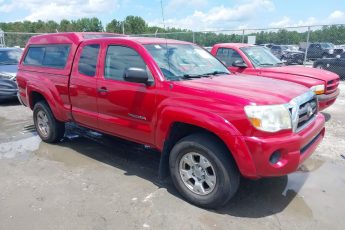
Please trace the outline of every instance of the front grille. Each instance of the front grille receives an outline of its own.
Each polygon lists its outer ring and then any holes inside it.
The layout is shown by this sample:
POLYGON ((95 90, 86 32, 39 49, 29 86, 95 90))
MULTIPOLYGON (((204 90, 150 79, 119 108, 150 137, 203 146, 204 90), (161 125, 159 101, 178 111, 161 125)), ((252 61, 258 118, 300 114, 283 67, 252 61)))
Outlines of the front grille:
POLYGON ((312 98, 312 99, 304 103, 299 106, 298 115, 297 131, 301 129, 307 124, 316 116, 317 110, 317 102, 315 98, 312 98))
POLYGON ((327 82, 326 89, 326 94, 330 94, 336 91, 338 87, 339 83, 339 79, 333 79, 335 80, 331 80, 327 82))
POLYGON ((343 53, 343 49, 334 49, 334 53, 335 55, 342 54, 343 53))
POLYGON ((315 94, 311 91, 308 91, 308 92, 297 97, 290 101, 291 102, 287 105, 289 109, 291 115, 293 132, 298 132, 302 130, 316 118, 316 115, 318 111, 317 98, 315 94))

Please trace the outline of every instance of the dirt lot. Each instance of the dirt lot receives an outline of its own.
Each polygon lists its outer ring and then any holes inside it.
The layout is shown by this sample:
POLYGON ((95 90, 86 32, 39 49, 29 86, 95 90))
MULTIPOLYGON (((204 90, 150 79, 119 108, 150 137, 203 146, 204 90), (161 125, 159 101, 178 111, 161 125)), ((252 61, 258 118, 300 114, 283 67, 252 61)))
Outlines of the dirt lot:
POLYGON ((30 110, 14 102, 0 105, 0 229, 111 229, 344 229, 345 221, 345 159, 340 156, 345 154, 345 84, 341 84, 342 93, 335 105, 325 111, 327 131, 326 137, 312 157, 306 161, 299 171, 288 176, 277 178, 254 181, 242 180, 240 190, 232 201, 225 207, 218 210, 204 210, 189 204, 182 199, 170 183, 161 184, 157 178, 159 153, 143 146, 112 138, 84 129, 69 129, 67 136, 60 144, 52 145, 41 142, 34 129, 30 110))

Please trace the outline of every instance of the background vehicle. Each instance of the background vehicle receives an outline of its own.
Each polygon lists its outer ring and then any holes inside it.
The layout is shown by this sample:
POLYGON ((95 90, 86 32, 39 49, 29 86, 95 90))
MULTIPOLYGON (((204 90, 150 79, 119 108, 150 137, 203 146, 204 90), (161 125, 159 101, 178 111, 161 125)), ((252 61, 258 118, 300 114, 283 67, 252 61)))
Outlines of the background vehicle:
POLYGON ((17 93, 18 91, 16 81, 17 66, 19 62, 20 58, 22 54, 22 50, 17 48, 0 48, 0 100, 11 99, 17 97, 17 93))
POLYGON ((271 52, 280 60, 288 65, 293 64, 303 64, 304 58, 304 54, 303 52, 298 50, 298 47, 291 45, 275 45, 271 47, 271 52))
MULTIPOLYGON (((30 39, 20 63, 17 78, 22 103, 30 107, 33 111, 34 122, 39 135, 45 142, 57 142, 64 136, 64 122, 72 121, 89 128, 151 146, 162 152, 160 167, 160 176, 170 175, 177 189, 188 201, 203 207, 216 207, 224 204, 234 195, 238 188, 240 175, 250 178, 285 175, 296 170, 303 161, 312 154, 324 136, 324 116, 318 112, 315 94, 305 87, 297 84, 270 79, 251 76, 231 76, 225 66, 204 49, 192 43, 157 38, 121 37, 90 39, 92 35, 81 33, 58 33, 46 35, 36 36, 30 39)), ((99 38, 103 34, 94 34, 99 38)))
POLYGON ((270 49, 271 47, 275 45, 276 44, 270 43, 266 43, 264 44, 259 44, 257 45, 262 46, 270 49))
POLYGON ((341 53, 343 54, 339 55, 335 58, 320 59, 315 61, 313 64, 313 67, 316 68, 327 70, 335 73, 339 75, 342 80, 345 80, 345 53, 341 53))
POLYGON ((263 47, 237 43, 224 43, 220 44, 216 44, 211 51, 211 54, 215 56, 225 64, 229 70, 235 73, 241 73, 283 80, 297 83, 312 89, 318 96, 319 109, 322 110, 333 104, 339 94, 338 84, 339 86, 339 77, 335 74, 328 71, 317 70, 312 68, 308 68, 300 66, 286 66, 269 51, 263 47))
POLYGON ((307 52, 307 58, 310 59, 316 59, 325 58, 334 57, 337 55, 342 53, 343 51, 344 50, 335 48, 334 44, 330 43, 310 43, 307 52))

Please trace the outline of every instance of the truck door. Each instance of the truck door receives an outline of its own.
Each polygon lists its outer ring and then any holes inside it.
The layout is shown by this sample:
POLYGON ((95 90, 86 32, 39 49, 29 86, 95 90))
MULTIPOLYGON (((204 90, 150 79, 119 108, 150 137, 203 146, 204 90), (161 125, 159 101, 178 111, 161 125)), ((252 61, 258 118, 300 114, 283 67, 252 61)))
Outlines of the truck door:
POLYGON ((98 95, 97 90, 97 66, 100 48, 100 44, 93 44, 83 43, 79 48, 76 54, 75 63, 72 69, 69 91, 70 99, 72 107, 72 115, 74 120, 84 126, 91 128, 98 128, 98 120, 97 99, 98 95))
POLYGON ((245 62, 239 53, 233 49, 229 48, 219 48, 217 51, 216 56, 219 60, 223 62, 232 73, 244 73, 246 70, 246 68, 238 67, 234 66, 234 62, 237 61, 242 61, 244 64, 245 62))
POLYGON ((150 71, 142 57, 135 48, 125 44, 112 44, 105 46, 102 55, 102 73, 97 83, 98 93, 99 128, 103 131, 113 135, 139 142, 149 144, 153 143, 154 136, 152 120, 156 107, 155 86, 148 86, 142 83, 128 82, 124 80, 124 73, 126 69, 134 67, 146 70, 150 76, 150 71))
POLYGON ((242 57, 240 53, 233 49, 229 48, 219 48, 217 51, 216 56, 219 60, 223 62, 228 69, 229 70, 233 73, 240 73, 252 75, 257 75, 258 71, 254 68, 250 68, 251 65, 242 57), (240 67, 234 66, 234 61, 240 61, 246 64, 249 67, 240 67))
POLYGON ((315 58, 316 54, 315 56, 316 50, 316 45, 314 44, 310 44, 308 48, 307 54, 307 58, 315 58))

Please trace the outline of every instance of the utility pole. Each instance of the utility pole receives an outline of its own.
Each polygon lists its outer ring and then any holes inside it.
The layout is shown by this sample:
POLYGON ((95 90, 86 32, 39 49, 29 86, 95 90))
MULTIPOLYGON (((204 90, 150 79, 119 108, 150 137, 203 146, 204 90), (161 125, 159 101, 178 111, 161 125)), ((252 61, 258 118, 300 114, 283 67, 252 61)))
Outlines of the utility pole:
POLYGON ((123 21, 122 24, 122 33, 125 34, 125 28, 124 27, 125 21, 123 21))
POLYGON ((4 33, 0 28, 0 47, 5 47, 5 38, 4 33))
POLYGON ((307 54, 309 46, 310 34, 310 26, 308 26, 307 41, 305 52, 304 61, 304 66, 306 64, 307 58, 307 54))

